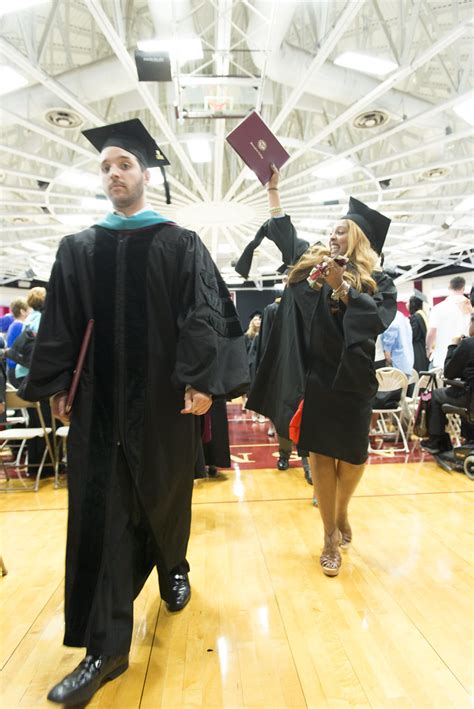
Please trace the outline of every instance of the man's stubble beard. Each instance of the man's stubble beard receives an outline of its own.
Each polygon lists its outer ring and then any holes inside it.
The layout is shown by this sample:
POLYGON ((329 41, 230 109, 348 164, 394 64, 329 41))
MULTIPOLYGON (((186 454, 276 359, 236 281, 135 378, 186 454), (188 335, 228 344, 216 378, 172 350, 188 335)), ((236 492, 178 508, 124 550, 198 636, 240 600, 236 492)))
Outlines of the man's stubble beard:
POLYGON ((133 192, 129 193, 114 195, 111 189, 108 196, 114 208, 119 211, 128 208, 134 204, 141 199, 144 194, 145 190, 145 185, 142 183, 135 186, 133 192))

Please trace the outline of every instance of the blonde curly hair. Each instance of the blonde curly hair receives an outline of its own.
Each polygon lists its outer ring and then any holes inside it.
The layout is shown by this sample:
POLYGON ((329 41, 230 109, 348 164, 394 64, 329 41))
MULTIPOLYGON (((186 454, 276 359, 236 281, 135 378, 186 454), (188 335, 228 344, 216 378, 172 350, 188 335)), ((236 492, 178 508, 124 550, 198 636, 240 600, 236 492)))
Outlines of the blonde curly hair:
MULTIPOLYGON (((373 249, 367 237, 357 224, 349 219, 341 220, 348 226, 348 245, 345 255, 349 260, 344 277, 358 292, 368 292, 372 294, 376 291, 376 284, 371 274, 375 271, 380 270, 379 257, 373 249)), ((308 249, 291 269, 288 280, 289 285, 295 284, 307 278, 312 268, 321 263, 324 256, 330 256, 330 250, 320 244, 315 244, 308 249)))
POLYGON ((253 339, 259 334, 260 325, 261 321, 261 317, 258 315, 254 315, 251 319, 247 330, 245 334, 250 338, 253 339), (260 321, 258 327, 257 325, 254 321, 255 317, 259 317, 260 321))

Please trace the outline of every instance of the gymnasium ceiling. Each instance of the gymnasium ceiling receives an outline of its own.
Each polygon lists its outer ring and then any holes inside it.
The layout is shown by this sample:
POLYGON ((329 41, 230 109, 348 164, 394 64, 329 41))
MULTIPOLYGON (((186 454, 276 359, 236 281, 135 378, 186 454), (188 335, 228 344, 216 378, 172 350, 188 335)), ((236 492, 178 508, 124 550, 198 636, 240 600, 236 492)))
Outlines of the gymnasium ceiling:
MULTIPOLYGON (((0 285, 27 278, 47 279, 61 235, 86 227, 101 214, 97 156, 80 133, 81 129, 140 116, 172 163, 167 170, 173 203, 165 205, 163 185, 157 184, 149 191, 149 201, 159 212, 200 233, 229 283, 239 284, 231 265, 267 215, 266 194, 225 142, 225 136, 252 108, 259 111, 292 156, 283 170, 282 201, 301 234, 311 242, 326 236, 332 220, 344 213, 350 193, 391 217, 392 223, 385 249, 387 264, 401 268, 401 280, 410 280, 421 269, 435 270, 452 264, 474 267, 472 174, 474 105, 472 80, 474 6, 471 0, 327 0, 323 1, 247 0, 48 0, 28 9, 9 11, 21 2, 1 0, 0 63, 18 71, 26 86, 1 95, 0 186, 2 236, 0 285), (203 58, 172 57, 172 82, 139 82, 133 57, 138 41, 153 38, 183 40, 187 50, 200 38, 203 58), (336 64, 341 54, 351 51, 371 56, 370 71, 376 59, 390 60, 394 66, 386 75, 372 75, 336 64), (192 162, 190 140, 208 140, 210 162, 192 162)), ((273 244, 261 245, 251 274, 259 287, 272 277, 281 260, 273 244)), ((0 93, 7 85, 0 77, 0 93)))

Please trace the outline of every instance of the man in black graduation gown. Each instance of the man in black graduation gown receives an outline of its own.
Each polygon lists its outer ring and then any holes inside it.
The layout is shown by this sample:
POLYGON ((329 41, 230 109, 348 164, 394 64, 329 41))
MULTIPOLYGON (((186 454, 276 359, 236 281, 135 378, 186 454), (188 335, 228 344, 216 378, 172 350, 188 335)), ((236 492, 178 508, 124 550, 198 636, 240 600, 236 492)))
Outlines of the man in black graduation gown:
POLYGON ((94 320, 93 334, 72 412, 68 446, 69 511, 66 562, 65 611, 65 645, 87 648, 85 660, 49 692, 48 700, 70 706, 87 702, 103 682, 127 670, 133 623, 133 602, 154 566, 158 569, 160 592, 171 612, 181 610, 190 598, 186 553, 190 529, 194 467, 200 431, 198 415, 206 413, 214 397, 237 396, 248 389, 248 366, 241 326, 225 285, 205 246, 194 232, 183 229, 146 207, 145 190, 150 166, 169 164, 138 118, 133 120, 84 132, 100 153, 103 188, 116 210, 96 225, 62 239, 51 275, 49 290, 28 378, 20 394, 30 400, 53 396, 53 410, 66 422, 65 401, 87 322, 94 320))

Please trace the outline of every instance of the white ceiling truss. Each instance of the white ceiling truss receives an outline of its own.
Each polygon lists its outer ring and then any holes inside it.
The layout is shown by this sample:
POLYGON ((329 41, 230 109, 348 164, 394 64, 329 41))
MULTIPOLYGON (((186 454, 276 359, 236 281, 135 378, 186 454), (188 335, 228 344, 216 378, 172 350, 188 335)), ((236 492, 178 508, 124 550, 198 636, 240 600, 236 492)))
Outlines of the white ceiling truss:
MULTIPOLYGON (((325 237, 333 220, 343 214, 351 194, 391 216, 392 223, 385 249, 386 263, 406 269, 401 280, 413 279, 421 269, 439 270, 450 264, 473 268, 474 235, 472 174, 474 135, 472 125, 453 109, 473 97, 474 3, 470 0, 51 0, 0 17, 0 63, 14 68, 29 81, 27 86, 0 97, 0 217, 2 230, 0 284, 31 277, 47 279, 61 235, 90 225, 98 216, 93 198, 100 193, 96 156, 80 130, 139 116, 172 162, 167 172, 173 202, 166 206, 163 187, 158 184, 149 191, 149 201, 159 212, 200 233, 227 280, 236 284, 232 264, 268 215, 265 190, 249 173, 225 141, 226 135, 249 110, 257 109, 292 155, 282 172, 281 194, 283 204, 301 234, 311 242, 325 237), (173 62, 173 82, 139 83, 133 55, 139 39, 179 39, 201 38, 203 59, 173 62), (333 61, 345 51, 361 52, 397 64, 385 79, 337 66, 333 61), (186 142, 194 137, 209 140, 213 159, 207 163, 192 163, 186 142), (340 176, 324 179, 314 174, 323 163, 330 167, 342 157, 353 162, 340 176), (68 186, 63 174, 72 168, 92 175, 84 186, 68 186), (345 195, 324 204, 313 193, 340 187, 345 195)), ((255 257, 251 276, 260 283, 273 278, 281 261, 274 245, 264 242, 255 257)))

